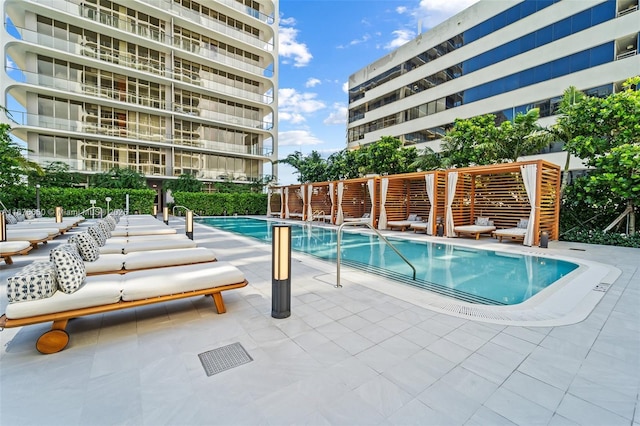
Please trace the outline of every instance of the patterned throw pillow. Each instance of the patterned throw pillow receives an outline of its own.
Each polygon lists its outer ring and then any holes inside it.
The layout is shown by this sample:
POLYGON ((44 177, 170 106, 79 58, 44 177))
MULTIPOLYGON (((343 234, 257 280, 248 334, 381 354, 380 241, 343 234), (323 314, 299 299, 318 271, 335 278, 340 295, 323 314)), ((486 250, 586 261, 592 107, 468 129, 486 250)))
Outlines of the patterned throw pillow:
POLYGON ((517 224, 517 228, 521 228, 524 229, 528 228, 529 219, 520 219, 519 223, 517 224))
POLYGON ((117 224, 116 221, 112 215, 110 213, 105 219, 110 228, 111 231, 115 230, 117 224))
POLYGON ((51 250, 50 255, 56 272, 58 284, 58 288, 65 293, 71 294, 82 288, 85 282, 86 274, 86 270, 82 259, 78 253, 75 245, 69 244, 65 244, 57 248, 51 250))
POLYGON ((34 212, 31 210, 26 210, 24 214, 26 220, 31 220, 35 218, 34 212))
POLYGON ((25 220, 25 218, 23 214, 21 213, 15 213, 14 215, 18 222, 21 222, 25 220))
POLYGON ((17 224, 17 220, 14 215, 10 213, 6 213, 5 217, 6 219, 7 224, 17 224))
POLYGON ((110 227, 106 221, 104 220, 99 220, 97 223, 105 237, 107 238, 111 238, 111 231, 110 227))
POLYGON ((41 210, 37 209, 35 211, 35 216, 36 218, 40 218, 42 217, 42 213, 41 210))
POLYGON ((94 238, 98 245, 99 246, 104 246, 106 242, 106 237, 103 233, 101 229, 98 225, 93 225, 88 228, 88 232, 90 236, 94 238))
POLYGON ((51 262, 45 260, 34 262, 24 267, 17 273, 7 279, 7 294, 9 303, 42 299, 50 297, 54 294, 57 289, 57 285, 56 272, 54 266, 51 262))
POLYGON ((479 226, 489 226, 490 224, 489 218, 485 217, 478 217, 476 220, 476 225, 479 226))
POLYGON ((96 261, 99 257, 100 252, 99 247, 95 239, 89 235, 86 231, 73 236, 68 241, 75 244, 77 248, 80 255, 84 261, 91 262, 96 261))

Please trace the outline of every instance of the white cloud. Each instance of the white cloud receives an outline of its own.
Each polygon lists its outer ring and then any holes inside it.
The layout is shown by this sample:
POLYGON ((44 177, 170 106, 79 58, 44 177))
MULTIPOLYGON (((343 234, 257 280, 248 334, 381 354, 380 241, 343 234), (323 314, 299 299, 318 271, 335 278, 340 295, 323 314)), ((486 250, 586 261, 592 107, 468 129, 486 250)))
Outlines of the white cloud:
POLYGON ((342 84, 342 90, 344 93, 348 93, 348 89, 349 85, 348 86, 348 81, 347 81, 342 84))
POLYGON ((293 130, 287 131, 279 132, 278 139, 278 147, 289 146, 299 146, 318 145, 324 142, 313 135, 310 131, 306 130, 293 130))
POLYGON ((402 14, 406 13, 408 9, 407 8, 406 6, 400 6, 395 9, 398 14, 402 14))
POLYGON ((314 87, 320 84, 321 84, 321 80, 320 80, 316 78, 310 78, 306 81, 305 86, 305 87, 310 88, 314 87))
POLYGON ((316 93, 307 92, 301 93, 292 88, 281 88, 278 92, 278 108, 280 121, 288 121, 292 123, 300 123, 306 121, 305 116, 327 107, 323 102, 316 99, 317 95, 316 93))
POLYGON ((394 38, 383 47, 387 50, 392 50, 397 48, 412 40, 416 35, 414 31, 405 29, 399 29, 392 32, 394 38))
MULTIPOLYGON (((288 58, 293 59, 293 67, 302 67, 307 66, 313 57, 314 56, 310 53, 306 44, 297 42, 298 30, 294 28, 281 26, 279 29, 279 54, 281 58, 288 58)), ((287 61, 283 61, 283 63, 290 63, 287 61)))
POLYGON ((422 20, 425 25, 425 29, 427 29, 437 25, 443 21, 479 1, 480 0, 421 0, 418 7, 413 14, 417 20, 422 20))
POLYGON ((280 21, 280 25, 294 26, 296 25, 296 21, 295 18, 291 17, 287 18, 281 18, 280 21))
POLYGON ((323 122, 323 124, 328 125, 342 125, 347 123, 348 109, 344 104, 340 103, 333 103, 332 110, 327 118, 323 122))

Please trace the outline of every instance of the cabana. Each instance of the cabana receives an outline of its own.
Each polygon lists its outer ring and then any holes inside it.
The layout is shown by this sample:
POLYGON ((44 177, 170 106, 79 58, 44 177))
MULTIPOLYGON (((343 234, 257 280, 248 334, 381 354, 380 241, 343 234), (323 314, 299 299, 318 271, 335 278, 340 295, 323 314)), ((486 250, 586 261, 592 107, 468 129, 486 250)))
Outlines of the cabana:
POLYGON ((379 191, 379 176, 377 176, 345 180, 336 182, 336 212, 335 225, 341 225, 345 220, 362 218, 365 213, 368 213, 368 217, 372 226, 375 226, 377 220, 376 213, 379 207, 377 195, 379 191))
POLYGON ((380 179, 380 215, 378 223, 378 229, 390 229, 399 228, 403 231, 411 226, 415 230, 423 230, 428 234, 435 236, 436 218, 444 216, 445 198, 444 194, 445 182, 445 171, 429 171, 386 176, 380 179), (418 221, 414 224, 407 220, 411 216, 421 218, 422 222, 418 221))
POLYGON ((269 187, 267 195, 268 198, 267 203, 267 217, 273 217, 271 216, 280 217, 284 217, 283 211, 283 206, 282 197, 283 187, 269 187))
POLYGON ((291 218, 303 220, 304 219, 305 197, 305 190, 306 185, 291 185, 284 188, 284 218, 291 218))
POLYGON ((307 195, 306 198, 306 221, 312 221, 316 219, 326 221, 333 223, 334 207, 334 201, 335 197, 334 190, 334 182, 315 182, 317 183, 308 184, 306 188, 307 195))
POLYGON ((541 232, 547 232, 550 239, 558 239, 559 229, 559 209, 560 169, 557 165, 541 160, 526 161, 446 170, 446 219, 445 230, 448 237, 457 236, 454 227, 464 225, 475 225, 478 218, 485 218, 491 221, 497 230, 508 228, 517 228, 522 219, 526 219, 526 231, 523 237, 523 244, 529 246, 538 245, 541 232))

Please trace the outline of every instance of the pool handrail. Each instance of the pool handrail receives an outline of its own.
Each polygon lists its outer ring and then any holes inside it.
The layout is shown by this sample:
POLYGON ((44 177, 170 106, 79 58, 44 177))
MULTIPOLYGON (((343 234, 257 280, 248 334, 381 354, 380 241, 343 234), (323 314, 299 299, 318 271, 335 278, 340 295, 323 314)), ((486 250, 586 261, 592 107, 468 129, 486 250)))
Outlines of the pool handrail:
MULTIPOLYGON (((188 208, 188 207, 180 205, 174 205, 172 209, 172 215, 175 216, 176 216, 176 209, 180 208, 181 209, 188 210, 192 210, 188 208)), ((198 217, 199 215, 194 212, 194 214, 193 212, 194 217, 198 217)))
POLYGON ((336 255, 337 271, 337 275, 336 288, 342 288, 340 277, 341 255, 341 236, 343 227, 347 226, 366 225, 370 229, 376 233, 379 238, 397 254, 398 254, 400 258, 412 268, 413 272, 413 280, 416 281, 416 269, 406 257, 400 253, 400 251, 393 245, 376 229, 372 226, 369 219, 364 219, 360 221, 345 222, 340 225, 337 232, 337 251, 336 255))

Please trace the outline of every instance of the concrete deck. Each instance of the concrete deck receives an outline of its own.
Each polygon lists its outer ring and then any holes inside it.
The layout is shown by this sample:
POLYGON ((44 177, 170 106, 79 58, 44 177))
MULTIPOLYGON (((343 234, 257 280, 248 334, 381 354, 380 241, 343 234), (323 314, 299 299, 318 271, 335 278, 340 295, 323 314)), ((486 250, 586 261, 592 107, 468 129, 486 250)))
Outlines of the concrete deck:
MULTIPOLYGON (((609 264, 622 271, 587 318, 572 325, 542 327, 505 325, 466 319, 433 310, 413 297, 405 285, 387 283, 375 276, 344 269, 341 289, 335 288, 335 265, 301 254, 293 254, 292 315, 286 319, 271 318, 271 246, 197 224, 194 236, 199 245, 215 249, 220 259, 232 262, 245 273, 250 285, 224 294, 228 313, 217 316, 212 299, 203 297, 76 319, 69 324, 70 344, 63 352, 44 356, 35 351, 36 338, 50 328, 48 323, 0 332, 0 425, 100 425, 104 424, 249 425, 323 424, 340 425, 507 425, 640 425, 639 389, 640 385, 640 250, 552 241, 547 253, 609 264), (199 361, 198 354, 239 341, 254 361, 208 377, 199 361)), ((68 238, 66 234, 24 256, 14 256, 14 266, 0 265, 0 312, 7 304, 4 280, 22 266, 48 255, 48 250, 68 238)), ((459 242, 490 247, 499 243, 487 238, 459 242)), ((520 243, 500 243, 502 249, 522 250, 520 243)), ((405 232, 408 238, 435 238, 405 232)), ((180 219, 170 220, 183 233, 180 219)))

